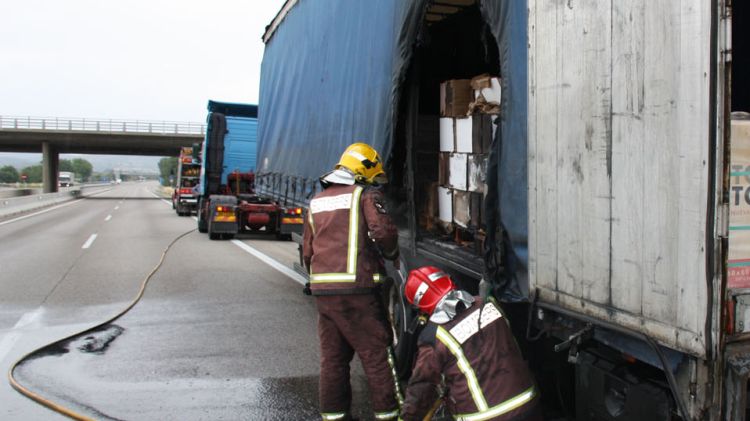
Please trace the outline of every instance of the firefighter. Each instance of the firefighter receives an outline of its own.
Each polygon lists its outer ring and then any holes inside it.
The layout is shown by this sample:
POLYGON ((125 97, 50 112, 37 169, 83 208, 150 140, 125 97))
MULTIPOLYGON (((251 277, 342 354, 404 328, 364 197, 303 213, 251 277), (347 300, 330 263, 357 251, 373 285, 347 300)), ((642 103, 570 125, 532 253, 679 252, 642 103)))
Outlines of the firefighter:
POLYGON ((303 242, 303 259, 310 275, 310 281, 306 292, 315 296, 318 313, 318 330, 321 356, 319 390, 320 411, 323 420, 350 420, 351 387, 350 382, 350 363, 356 351, 368 379, 372 405, 377 420, 397 420, 402 399, 396 378, 392 349, 392 335, 378 287, 384 279, 383 258, 395 261, 398 257, 397 230, 386 210, 384 198, 380 186, 387 181, 379 154, 370 146, 363 143, 354 143, 345 150, 334 170, 320 177, 324 189, 311 200, 305 223, 303 242))
POLYGON ((410 272, 405 288, 405 296, 428 320, 418 338, 418 355, 407 388, 401 415, 404 421, 422 420, 434 409, 440 398, 438 388, 444 389, 443 403, 456 420, 538 421, 542 419, 537 390, 524 360, 521 355, 504 314, 494 299, 483 300, 455 287, 450 277, 437 267, 425 266, 410 272))

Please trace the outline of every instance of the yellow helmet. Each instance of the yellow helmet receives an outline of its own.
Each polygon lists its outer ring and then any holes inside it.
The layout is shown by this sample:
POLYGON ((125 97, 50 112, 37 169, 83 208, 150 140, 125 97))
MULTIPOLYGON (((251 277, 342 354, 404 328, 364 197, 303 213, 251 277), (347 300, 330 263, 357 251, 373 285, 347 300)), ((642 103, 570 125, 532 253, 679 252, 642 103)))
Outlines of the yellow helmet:
POLYGON ((387 182, 387 178, 383 168, 382 161, 377 151, 370 146, 364 143, 354 143, 345 150, 335 168, 336 169, 345 168, 352 172, 355 176, 356 181, 371 184, 383 184, 387 182))

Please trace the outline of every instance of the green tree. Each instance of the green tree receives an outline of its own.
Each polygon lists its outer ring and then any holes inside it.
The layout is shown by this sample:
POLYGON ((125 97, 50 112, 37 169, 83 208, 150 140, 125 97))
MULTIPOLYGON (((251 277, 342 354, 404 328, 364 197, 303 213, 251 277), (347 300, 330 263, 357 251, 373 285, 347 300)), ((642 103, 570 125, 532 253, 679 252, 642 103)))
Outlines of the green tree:
POLYGON ((178 165, 178 157, 167 157, 159 160, 158 165, 163 185, 169 185, 171 176, 173 181, 176 180, 177 169, 178 165))
POLYGON ((66 159, 61 159, 59 160, 58 169, 59 171, 68 172, 75 172, 71 161, 66 159))
POLYGON ((71 161, 72 171, 83 181, 87 181, 93 172, 93 168, 92 164, 88 161, 84 159, 80 158, 76 158, 71 161))
POLYGON ((19 174, 15 167, 7 165, 0 168, 0 182, 7 183, 14 183, 19 181, 19 174))
POLYGON ((42 183, 42 164, 35 165, 26 167, 21 170, 21 175, 26 175, 27 177, 26 182, 33 183, 42 183))

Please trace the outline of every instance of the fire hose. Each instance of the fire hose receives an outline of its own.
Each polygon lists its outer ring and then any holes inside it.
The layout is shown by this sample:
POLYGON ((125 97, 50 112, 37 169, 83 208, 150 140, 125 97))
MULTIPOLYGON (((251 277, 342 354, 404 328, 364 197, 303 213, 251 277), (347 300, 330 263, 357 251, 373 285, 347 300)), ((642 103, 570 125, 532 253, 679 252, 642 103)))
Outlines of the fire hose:
POLYGON ((181 234, 172 240, 163 251, 157 264, 143 280, 136 296, 124 309, 108 319, 91 327, 52 342, 36 349, 26 354, 14 363, 13 363, 8 372, 9 383, 16 391, 42 405, 56 412, 76 420, 93 420, 93 418, 83 415, 73 410, 51 400, 23 385, 15 378, 14 372, 18 366, 35 354, 47 348, 62 344, 80 336, 88 334, 112 323, 130 311, 141 299, 149 282, 162 265, 168 252, 176 242, 196 230, 194 229, 181 234))

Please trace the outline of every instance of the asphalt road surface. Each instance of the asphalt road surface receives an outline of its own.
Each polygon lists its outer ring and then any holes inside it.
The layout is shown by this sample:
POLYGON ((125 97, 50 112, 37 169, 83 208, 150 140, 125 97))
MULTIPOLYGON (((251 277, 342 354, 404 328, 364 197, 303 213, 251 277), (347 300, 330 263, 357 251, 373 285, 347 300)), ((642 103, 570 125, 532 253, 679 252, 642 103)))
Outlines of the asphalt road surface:
MULTIPOLYGON (((131 303, 143 282, 160 261, 163 251, 172 244, 157 272, 151 277, 142 300, 121 318, 99 330, 46 350, 21 364, 15 372, 18 382, 52 401, 81 414, 98 419, 137 420, 317 420, 318 345, 314 301, 301 294, 300 280, 289 268, 297 256, 296 244, 258 235, 231 241, 212 241, 196 231, 194 218, 177 216, 168 202, 154 196, 159 187, 153 183, 124 183, 91 198, 69 202, 53 210, 19 220, 0 221, 0 356, 3 371, 34 349, 109 319, 131 303)), ((50 420, 67 419, 23 397, 4 381, 0 382, 0 418, 6 420, 50 420)), ((371 419, 365 381, 358 361, 353 363, 354 415, 364 419, 371 419)))

